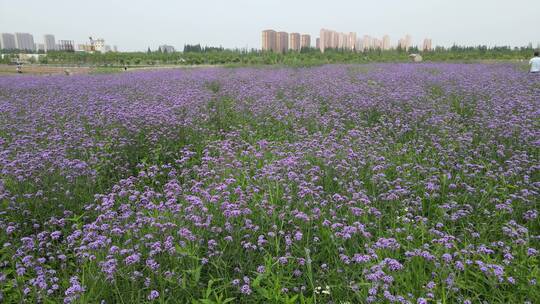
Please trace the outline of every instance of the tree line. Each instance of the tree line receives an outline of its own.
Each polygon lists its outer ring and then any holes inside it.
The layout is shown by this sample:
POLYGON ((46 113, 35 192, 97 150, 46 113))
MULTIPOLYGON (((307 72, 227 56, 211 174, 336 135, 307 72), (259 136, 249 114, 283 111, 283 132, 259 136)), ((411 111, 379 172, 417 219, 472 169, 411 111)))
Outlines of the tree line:
MULTIPOLYGON (((436 61, 459 60, 465 61, 484 60, 518 60, 530 58, 534 50, 532 46, 514 48, 505 46, 494 47, 482 46, 470 47, 466 46, 438 47, 430 51, 423 51, 413 48, 406 50, 401 49, 383 50, 378 49, 361 51, 357 52, 343 49, 329 49, 322 53, 316 48, 304 48, 299 52, 290 51, 283 54, 257 50, 235 49, 225 49, 221 47, 203 47, 199 44, 194 45, 185 45, 182 52, 166 52, 159 50, 153 51, 149 49, 145 52, 114 52, 102 53, 68 52, 54 51, 48 52, 46 57, 40 59, 41 64, 71 64, 103 66, 172 65, 198 65, 202 64, 217 65, 270 65, 274 64, 295 65, 317 65, 331 63, 399 62, 409 60, 408 55, 412 53, 420 53, 426 61, 436 61)), ((17 53, 13 52, 5 55, 1 61, 8 64, 17 53)))

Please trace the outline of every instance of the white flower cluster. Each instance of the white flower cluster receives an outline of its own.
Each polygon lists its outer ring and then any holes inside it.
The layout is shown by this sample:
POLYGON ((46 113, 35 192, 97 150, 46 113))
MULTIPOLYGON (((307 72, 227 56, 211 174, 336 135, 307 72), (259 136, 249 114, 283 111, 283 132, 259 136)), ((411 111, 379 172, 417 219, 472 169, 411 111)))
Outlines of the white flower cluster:
POLYGON ((325 294, 329 295, 330 293, 330 286, 326 285, 324 289, 323 288, 319 286, 315 288, 314 292, 317 294, 325 294))

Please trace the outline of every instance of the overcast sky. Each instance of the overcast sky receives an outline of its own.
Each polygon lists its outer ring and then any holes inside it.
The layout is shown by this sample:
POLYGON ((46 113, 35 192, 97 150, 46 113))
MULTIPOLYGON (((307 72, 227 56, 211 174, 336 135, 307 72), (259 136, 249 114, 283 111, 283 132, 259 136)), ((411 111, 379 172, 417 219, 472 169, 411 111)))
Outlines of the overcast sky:
POLYGON ((414 44, 420 43, 423 38, 432 37, 434 45, 476 45, 480 44, 522 46, 532 42, 535 47, 540 41, 540 0, 349 0, 286 0, 176 0, 93 0, 89 1, 71 0, 0 0, 0 32, 28 32, 33 34, 36 42, 43 42, 43 34, 52 33, 58 39, 74 40, 78 43, 86 42, 89 36, 105 38, 107 44, 118 45, 119 50, 144 50, 148 47, 155 48, 160 44, 170 44, 180 49, 184 44, 221 45, 227 48, 260 48, 262 29, 271 29, 312 34, 313 45, 321 27, 346 32, 357 32, 359 36, 366 34, 379 37, 389 33, 393 44, 402 36, 412 34, 414 44))

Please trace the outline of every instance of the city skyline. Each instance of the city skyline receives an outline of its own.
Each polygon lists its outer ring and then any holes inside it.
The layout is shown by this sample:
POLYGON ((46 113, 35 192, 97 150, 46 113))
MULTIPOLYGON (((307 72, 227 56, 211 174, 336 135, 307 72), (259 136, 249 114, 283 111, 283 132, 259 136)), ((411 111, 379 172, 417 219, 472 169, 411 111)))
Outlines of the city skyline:
MULTIPOLYGON (((392 37, 401 37, 403 33, 409 33, 413 38, 430 37, 439 45, 448 47, 454 44, 462 45, 515 46, 525 46, 530 43, 536 46, 540 41, 540 37, 530 30, 536 28, 537 20, 536 12, 540 11, 540 2, 529 0, 517 0, 510 3, 501 0, 493 1, 480 0, 472 3, 461 0, 445 3, 438 1, 422 1, 412 0, 406 3, 397 3, 391 0, 354 2, 336 0, 330 6, 321 1, 297 1, 287 4, 287 9, 283 11, 284 1, 263 1, 255 3, 245 0, 235 0, 225 3, 214 1, 202 3, 180 3, 164 0, 159 3, 168 9, 155 13, 150 13, 148 8, 156 4, 149 1, 135 1, 126 6, 123 2, 97 0, 91 3, 79 3, 63 0, 55 1, 56 9, 50 9, 50 4, 34 0, 29 0, 24 10, 13 10, 11 2, 0 0, 0 32, 28 32, 37 37, 52 33, 57 37, 78 41, 86 41, 89 32, 113 42, 126 51, 143 51, 148 48, 157 49, 159 45, 166 44, 180 48, 186 44, 197 44, 230 48, 260 48, 260 31, 266 28, 276 28, 289 29, 316 37, 321 27, 332 28, 339 32, 355 32, 362 36, 366 33, 379 38, 386 34, 392 37), (99 15, 101 21, 89 24, 80 20, 89 20, 99 15), (517 22, 524 31, 508 26, 517 22), (100 7, 109 8, 104 11, 100 7)), ((415 44, 421 45, 423 41, 414 39, 415 44)))
MULTIPOLYGON (((57 50, 64 51, 71 51, 92 52, 97 51, 102 53, 111 52, 117 52, 118 50, 116 45, 110 46, 105 43, 105 39, 101 38, 93 39, 91 36, 87 42, 83 43, 77 43, 73 40, 65 39, 58 40, 57 44, 55 35, 51 34, 44 34, 42 42, 34 40, 34 35, 30 33, 22 33, 18 32, 14 33, 0 33, 0 49, 36 52, 45 52, 57 50)), ((167 51, 174 50, 174 47, 167 45, 161 45, 160 48, 165 47, 167 51)))

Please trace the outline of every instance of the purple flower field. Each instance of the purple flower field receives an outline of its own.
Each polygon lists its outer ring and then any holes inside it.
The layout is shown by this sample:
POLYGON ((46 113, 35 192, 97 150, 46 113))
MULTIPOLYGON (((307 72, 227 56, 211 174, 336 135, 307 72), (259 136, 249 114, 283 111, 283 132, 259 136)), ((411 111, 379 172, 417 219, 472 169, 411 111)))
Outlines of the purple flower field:
POLYGON ((335 65, 306 68, 223 68, 164 70, 105 75, 0 77, 0 303, 496 303, 540 303, 540 251, 540 77, 534 77, 509 64, 424 64, 335 65))

